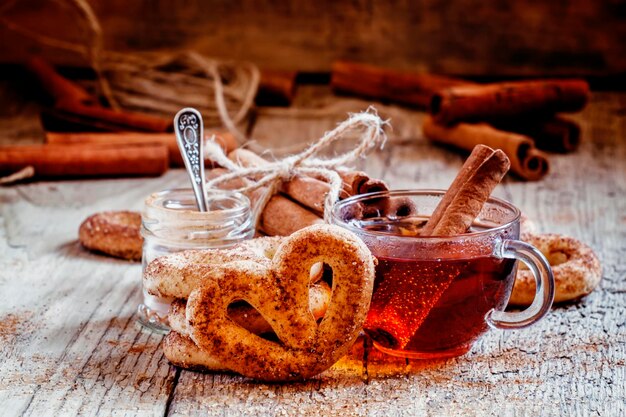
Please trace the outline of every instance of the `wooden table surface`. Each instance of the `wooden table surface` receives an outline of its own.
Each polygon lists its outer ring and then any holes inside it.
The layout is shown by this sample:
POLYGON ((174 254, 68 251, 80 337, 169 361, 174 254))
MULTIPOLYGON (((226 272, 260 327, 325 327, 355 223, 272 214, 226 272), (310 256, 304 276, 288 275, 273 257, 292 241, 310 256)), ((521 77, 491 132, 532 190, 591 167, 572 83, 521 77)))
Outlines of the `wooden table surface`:
MULTIPOLYGON (((257 383, 235 375, 188 372, 171 366, 163 355, 160 344, 163 337, 143 330, 137 323, 136 308, 141 299, 140 265, 84 252, 77 242, 77 229, 84 218, 95 212, 112 209, 141 209, 144 197, 152 192, 188 184, 185 172, 175 169, 158 178, 34 182, 0 188, 0 416, 196 416, 332 415, 415 416, 477 415, 482 416, 626 416, 626 262, 626 94, 596 93, 591 104, 576 118, 583 126, 583 144, 575 154, 551 156, 552 172, 541 182, 524 182, 508 177, 495 193, 519 206, 544 231, 569 234, 591 245, 601 258, 604 273, 600 287, 580 302, 554 307, 549 316, 533 327, 518 331, 490 331, 463 357, 441 361, 409 361, 386 358, 359 341, 351 355, 315 379, 302 383, 280 384, 257 383)), ((382 115, 390 118, 394 129, 385 148, 358 162, 359 167, 388 181, 393 188, 440 188, 448 185, 463 162, 463 156, 428 143, 419 132, 423 114, 397 107, 377 105, 382 115)), ((251 134, 266 146, 280 146, 313 140, 345 118, 347 111, 363 110, 369 102, 332 97, 324 87, 301 88, 296 106, 309 109, 282 111, 261 109, 251 134)), ((19 92, 4 85, 0 91, 2 99, 0 134, 4 143, 36 141, 39 133, 35 105, 20 100, 19 92)))

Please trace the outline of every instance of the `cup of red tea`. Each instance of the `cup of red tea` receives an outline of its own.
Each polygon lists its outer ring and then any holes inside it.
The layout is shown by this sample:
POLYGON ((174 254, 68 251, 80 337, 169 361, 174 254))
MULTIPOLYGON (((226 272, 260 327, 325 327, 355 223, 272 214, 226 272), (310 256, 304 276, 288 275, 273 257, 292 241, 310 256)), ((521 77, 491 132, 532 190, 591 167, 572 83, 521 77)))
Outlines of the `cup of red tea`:
POLYGON ((420 236, 420 229, 425 223, 445 193, 442 189, 380 192, 356 196, 338 202, 333 209, 332 222, 353 231, 364 241, 378 261, 372 302, 364 327, 365 332, 373 339, 375 348, 391 355, 424 359, 457 356, 466 353, 474 342, 490 328, 517 329, 526 327, 538 321, 550 310, 554 296, 554 281, 549 264, 539 250, 520 240, 520 211, 510 203, 496 198, 488 200, 467 233, 454 236, 420 236), (535 299, 527 309, 520 312, 504 312, 514 283, 518 261, 524 262, 534 274, 537 285, 535 299))

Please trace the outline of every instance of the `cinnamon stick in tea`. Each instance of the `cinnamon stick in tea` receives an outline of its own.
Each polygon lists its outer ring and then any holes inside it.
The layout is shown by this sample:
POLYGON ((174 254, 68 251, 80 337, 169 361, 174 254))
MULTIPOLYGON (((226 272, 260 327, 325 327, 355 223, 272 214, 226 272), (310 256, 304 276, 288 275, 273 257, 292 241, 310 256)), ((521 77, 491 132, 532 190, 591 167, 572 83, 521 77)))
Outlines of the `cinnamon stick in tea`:
MULTIPOLYGON (((46 132, 46 143, 53 144, 68 144, 121 145, 156 143, 162 144, 168 148, 171 166, 180 167, 184 166, 181 154, 177 144, 175 135, 171 133, 118 132, 113 133, 99 132, 86 132, 74 133, 46 132)), ((215 142, 223 148, 226 153, 231 152, 239 145, 233 135, 227 132, 219 132, 221 133, 209 133, 205 134, 205 139, 209 139, 215 134, 215 142)))
POLYGON ((169 161, 168 150, 163 144, 145 144, 119 145, 110 146, 104 145, 67 145, 53 144, 4 147, 0 148, 0 173, 4 174, 14 172, 27 166, 34 167, 36 177, 56 178, 73 177, 124 176, 155 176, 160 175, 168 169, 169 161))
POLYGON ((534 120, 523 119, 516 121, 496 123, 495 127, 502 130, 514 132, 530 137, 534 142, 535 146, 539 149, 553 152, 566 153, 575 151, 578 147, 580 143, 581 128, 575 121, 558 116, 548 120, 534 120))
POLYGON ((365 64, 345 61, 333 62, 331 73, 331 86, 334 91, 356 95, 379 100, 387 100, 392 102, 425 108, 429 105, 433 94, 441 89, 452 86, 471 84, 467 81, 448 77, 424 73, 408 72, 402 72, 365 64))
POLYGON ((452 236, 464 233, 468 230, 494 189, 501 181, 511 165, 509 159, 501 149, 494 150, 484 145, 477 145, 473 150, 440 202, 421 231, 421 236, 452 236))
POLYGON ((587 104, 590 94, 588 82, 581 79, 563 79, 561 80, 539 80, 497 83, 482 85, 468 85, 454 86, 444 89, 433 95, 430 106, 430 112, 437 123, 448 124, 463 121, 488 121, 531 114, 551 115, 560 112, 575 112, 580 110, 587 104))
POLYGON ((528 137, 515 133, 498 130, 485 123, 474 124, 460 123, 449 127, 437 123, 430 117, 425 117, 423 125, 424 135, 431 140, 466 150, 472 150, 476 145, 483 144, 495 148, 502 149, 511 162, 511 171, 523 179, 532 181, 542 179, 549 171, 549 163, 546 154, 536 149, 532 140, 528 137))
MULTIPOLYGON (((505 175, 510 166, 508 158, 501 150, 495 150, 483 145, 477 145, 466 161, 453 182, 422 230, 421 236, 451 236, 465 233, 477 216, 493 190, 505 175)), ((395 293, 387 302, 381 310, 371 310, 368 317, 366 330, 371 337, 395 349, 404 349, 455 277, 456 276, 444 277, 434 283, 429 281, 426 287, 420 289, 421 281, 417 280, 411 292, 395 293), (421 296, 415 297, 416 292, 421 296)))

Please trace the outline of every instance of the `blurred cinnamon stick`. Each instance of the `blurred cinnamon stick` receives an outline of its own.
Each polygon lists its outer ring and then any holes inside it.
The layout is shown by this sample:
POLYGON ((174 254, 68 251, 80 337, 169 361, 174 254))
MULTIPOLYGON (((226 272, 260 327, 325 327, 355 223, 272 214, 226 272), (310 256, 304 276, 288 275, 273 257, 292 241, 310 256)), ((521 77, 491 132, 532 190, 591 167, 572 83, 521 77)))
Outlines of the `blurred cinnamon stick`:
MULTIPOLYGON (((168 150, 171 166, 180 167, 184 166, 181 154, 176 141, 175 135, 171 133, 118 132, 112 133, 85 132, 74 133, 46 132, 46 143, 53 144, 64 144, 125 145, 136 144, 157 143, 166 146, 168 150)), ((207 140, 215 134, 215 141, 223 148, 226 153, 231 152, 239 145, 233 135, 227 132, 220 133, 208 133, 204 135, 207 140)))
POLYGON ((56 104, 55 108, 60 111, 68 113, 80 118, 87 122, 92 121, 102 122, 117 126, 121 129, 151 132, 165 132, 169 130, 172 124, 170 120, 142 113, 123 111, 118 111, 96 105, 86 105, 78 103, 62 101, 56 104))
POLYGON ((579 79, 556 79, 554 80, 538 80, 496 83, 483 85, 467 85, 451 86, 440 91, 433 95, 430 106, 430 112, 436 122, 443 124, 450 124, 461 121, 490 121, 505 118, 518 117, 522 115, 551 115, 558 112, 573 112, 581 110, 587 103, 590 95, 589 86, 585 80, 579 79))
POLYGON ((352 94, 368 98, 394 102, 424 108, 429 106, 432 95, 439 90, 452 86, 471 84, 467 81, 453 78, 425 73, 407 72, 402 72, 365 64, 346 61, 338 61, 332 64, 331 77, 331 86, 334 91, 342 93, 352 94))
POLYGON ((28 70, 35 75, 42 86, 56 103, 64 101, 73 103, 92 104, 96 104, 97 100, 81 86, 69 80, 62 76, 46 61, 39 57, 33 56, 26 61, 25 65, 28 70))
POLYGON ((464 123, 448 126, 436 123, 432 117, 425 117, 423 127, 424 136, 434 141, 470 151, 477 145, 482 144, 497 149, 502 149, 510 160, 512 172, 524 179, 534 181, 542 178, 549 172, 549 163, 546 155, 535 148, 532 139, 516 133, 501 131, 485 123, 474 124, 464 123))
POLYGON ((155 176, 160 175, 168 169, 169 161, 168 149, 163 144, 149 144, 115 145, 76 145, 54 144, 4 147, 0 148, 0 173, 5 174, 17 171, 27 166, 33 166, 37 178, 93 177, 106 176, 155 176))
POLYGON ((537 148, 543 150, 554 152, 566 153, 575 151, 578 147, 580 143, 581 130, 579 125, 574 121, 558 116, 548 120, 525 119, 523 118, 514 122, 513 121, 497 123, 495 125, 498 129, 515 132, 532 138, 537 148))
POLYGON ((260 86, 255 99, 257 105, 287 106, 291 104, 295 96, 297 72, 293 71, 265 70, 261 70, 260 86))
POLYGON ((98 127, 108 130, 135 130, 153 132, 165 132, 171 128, 171 120, 136 112, 118 111, 99 105, 98 100, 77 84, 58 74, 52 65, 38 57, 31 57, 26 61, 25 65, 38 79, 42 87, 46 90, 53 100, 55 109, 61 114, 68 114, 78 119, 83 123, 95 123, 98 127))

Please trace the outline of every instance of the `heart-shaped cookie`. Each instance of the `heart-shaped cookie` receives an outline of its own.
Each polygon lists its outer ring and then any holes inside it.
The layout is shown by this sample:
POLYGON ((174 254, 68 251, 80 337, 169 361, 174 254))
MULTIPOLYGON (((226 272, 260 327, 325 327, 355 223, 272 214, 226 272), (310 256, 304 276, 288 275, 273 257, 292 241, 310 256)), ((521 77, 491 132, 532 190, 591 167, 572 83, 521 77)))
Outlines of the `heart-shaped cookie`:
POLYGON ((226 367, 248 377, 268 381, 282 381, 304 379, 315 375, 327 369, 346 353, 358 335, 369 308, 375 273, 375 261, 368 248, 352 233, 336 226, 318 225, 300 230, 284 240, 269 264, 246 261, 235 262, 222 269, 218 276, 192 291, 188 299, 186 313, 192 339, 199 347, 218 359, 226 367), (310 268, 318 262, 324 262, 332 268, 333 274, 332 294, 330 304, 323 319, 317 323, 309 308, 310 268), (242 299, 258 310, 271 326, 279 339, 279 343, 264 339, 248 331, 229 318, 227 309, 230 304, 242 299))

